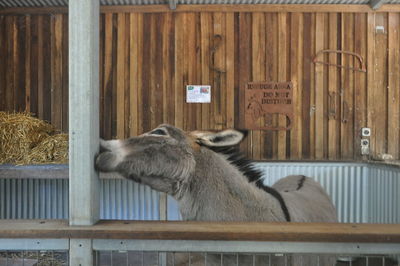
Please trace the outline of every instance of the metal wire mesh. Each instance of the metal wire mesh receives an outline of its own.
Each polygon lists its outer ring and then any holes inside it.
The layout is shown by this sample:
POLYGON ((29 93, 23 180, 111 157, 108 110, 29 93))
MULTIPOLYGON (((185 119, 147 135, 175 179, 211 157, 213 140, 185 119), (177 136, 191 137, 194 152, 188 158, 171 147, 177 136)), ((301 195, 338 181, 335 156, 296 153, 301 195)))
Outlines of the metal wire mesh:
POLYGON ((69 265, 68 251, 50 251, 52 250, 40 251, 38 250, 36 251, 12 250, 14 251, 0 251, 0 266, 40 266, 65 266, 69 265))
POLYGON ((179 266, 183 265, 188 266, 262 266, 325 266, 329 265, 344 266, 394 266, 399 265, 394 256, 387 255, 385 256, 370 256, 354 255, 338 256, 319 254, 303 254, 299 255, 289 254, 258 254, 236 253, 220 253, 168 252, 156 251, 152 252, 144 251, 96 251, 95 261, 95 265, 100 266, 157 266, 179 266))

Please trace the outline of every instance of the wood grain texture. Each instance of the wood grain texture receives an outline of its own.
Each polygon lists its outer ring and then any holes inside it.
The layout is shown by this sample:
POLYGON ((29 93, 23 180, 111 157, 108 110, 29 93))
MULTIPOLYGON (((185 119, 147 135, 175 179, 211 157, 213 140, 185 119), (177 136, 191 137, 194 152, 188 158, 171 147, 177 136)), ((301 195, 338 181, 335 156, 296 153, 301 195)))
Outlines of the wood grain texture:
POLYGON ((398 152, 400 148, 400 80, 398 76, 400 72, 400 17, 398 13, 389 13, 388 20, 388 48, 388 93, 388 153, 392 155, 394 159, 400 159, 399 153, 398 152))
POLYGON ((92 226, 68 226, 67 221, 59 220, 1 220, 0 225, 0 238, 66 238, 119 239, 145 239, 168 240, 203 240, 272 241, 312 242, 373 243, 400 243, 400 224, 373 224, 309 223, 263 223, 215 222, 211 223, 203 222, 197 222, 127 221, 101 221, 92 226))
MULTIPOLYGON (((316 159, 322 159, 325 157, 324 154, 326 152, 326 148, 324 146, 324 139, 326 132, 325 133, 324 123, 325 119, 324 114, 325 110, 324 101, 325 96, 324 85, 324 65, 320 64, 315 64, 315 92, 316 98, 315 113, 315 126, 316 130, 315 134, 316 138, 315 143, 315 155, 316 159)), ((315 33, 316 31, 315 42, 315 54, 319 51, 325 49, 324 37, 325 29, 325 14, 321 13, 316 13, 316 26, 315 33)), ((321 59, 326 61, 326 55, 321 59)))
MULTIPOLYGON (((316 13, 311 5, 306 13, 305 7, 289 12, 280 12, 281 6, 271 6, 271 11, 262 6, 256 10, 252 7, 232 9, 223 6, 217 11, 210 5, 203 11, 190 12, 183 9, 173 12, 148 6, 135 11, 128 9, 103 9, 100 26, 101 134, 105 139, 138 135, 162 123, 169 123, 185 129, 215 130, 229 127, 244 128, 244 89, 249 81, 293 81, 294 111, 293 128, 289 131, 251 131, 240 148, 250 157, 258 160, 317 159, 321 160, 360 159, 360 128, 371 127, 371 157, 375 158, 384 153, 389 153, 396 159, 400 158, 399 99, 399 11, 388 12, 351 11, 342 9, 338 12, 323 9, 316 13), (320 49, 347 50, 358 53, 367 64, 367 73, 363 73, 315 64, 311 61, 320 49), (212 85, 212 102, 208 104, 186 104, 186 84, 212 85), (210 51, 217 42, 215 35, 222 36, 215 52, 210 51), (376 33, 376 26, 383 26, 386 32, 376 33), (219 73, 212 69, 212 65, 224 71, 219 73)), ((60 130, 68 129, 68 17, 66 13, 47 14, 4 14, 0 16, 0 55, 4 62, 0 66, 0 111, 29 111, 41 118, 50 121, 60 130)), ((348 55, 328 54, 317 59, 354 67, 358 62, 348 55)), ((286 124, 286 120, 273 115, 271 120, 275 125, 286 124)))
POLYGON ((379 157, 383 154, 387 153, 388 146, 388 141, 387 137, 388 131, 388 75, 387 69, 388 55, 387 51, 388 47, 388 39, 387 30, 388 28, 387 13, 378 13, 375 18, 375 26, 383 26, 386 32, 375 32, 375 74, 374 111, 375 118, 374 122, 375 126, 375 143, 374 148, 375 156, 379 157), (385 106, 385 108, 381 107, 385 106))
MULTIPOLYGON (((327 117, 328 121, 328 159, 335 159, 340 158, 339 152, 340 142, 340 109, 339 111, 340 103, 339 105, 340 90, 339 69, 334 67, 329 67, 328 72, 328 107, 327 105, 328 113, 327 117)), ((329 14, 329 41, 328 48, 332 50, 339 50, 338 43, 338 37, 340 30, 338 27, 338 22, 340 18, 340 14, 329 14)), ((329 62, 333 64, 338 64, 338 54, 330 54, 328 58, 329 62)))
MULTIPOLYGON (((171 10, 168 5, 135 5, 125 6, 121 5, 109 6, 101 6, 101 13, 119 13, 123 12, 128 13, 166 13, 189 12, 272 12, 332 12, 330 13, 343 12, 353 13, 357 12, 366 13, 400 12, 400 6, 395 4, 386 4, 381 6, 378 10, 374 10, 368 5, 325 4, 297 4, 293 5, 287 4, 268 4, 246 5, 236 5, 223 4, 219 5, 178 5, 175 10, 171 10)), ((46 7, 44 8, 5 8, 0 10, 0 14, 14 15, 17 14, 38 14, 43 15, 55 13, 67 13, 69 8, 63 7, 46 7)))

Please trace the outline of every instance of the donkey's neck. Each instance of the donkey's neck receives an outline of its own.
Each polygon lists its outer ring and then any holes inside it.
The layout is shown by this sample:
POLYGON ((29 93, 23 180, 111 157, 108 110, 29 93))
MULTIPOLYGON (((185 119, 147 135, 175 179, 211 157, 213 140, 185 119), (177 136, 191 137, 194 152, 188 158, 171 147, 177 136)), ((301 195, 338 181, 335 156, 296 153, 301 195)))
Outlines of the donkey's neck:
POLYGON ((247 178, 223 156, 205 148, 201 148, 201 150, 195 154, 196 164, 196 169, 183 190, 181 196, 178 200, 182 216, 184 220, 229 221, 286 221, 279 202, 271 195, 263 190, 248 182, 247 178))

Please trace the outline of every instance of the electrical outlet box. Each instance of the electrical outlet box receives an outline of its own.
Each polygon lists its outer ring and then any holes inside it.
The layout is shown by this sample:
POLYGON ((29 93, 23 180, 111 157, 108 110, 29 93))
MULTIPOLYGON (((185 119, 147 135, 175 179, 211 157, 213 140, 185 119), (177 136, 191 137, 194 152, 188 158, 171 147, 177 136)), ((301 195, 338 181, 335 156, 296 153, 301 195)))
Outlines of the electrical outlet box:
POLYGON ((361 139, 361 155, 369 155, 370 145, 370 143, 368 139, 363 139, 365 138, 361 139))
POLYGON ((370 137, 371 135, 371 129, 369 128, 362 128, 361 133, 362 137, 370 137))
POLYGON ((385 34, 385 27, 383 26, 376 26, 376 34, 385 34))

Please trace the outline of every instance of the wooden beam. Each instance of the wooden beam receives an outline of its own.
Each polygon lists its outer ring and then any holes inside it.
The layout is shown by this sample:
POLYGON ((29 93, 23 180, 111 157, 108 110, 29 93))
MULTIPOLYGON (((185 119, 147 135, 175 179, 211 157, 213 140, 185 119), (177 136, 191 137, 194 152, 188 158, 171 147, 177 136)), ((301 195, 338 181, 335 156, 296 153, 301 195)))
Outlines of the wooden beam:
POLYGON ((370 5, 373 10, 376 10, 380 8, 386 1, 387 0, 370 0, 370 5))
MULTIPOLYGON (((321 4, 309 5, 290 4, 280 5, 259 4, 255 5, 181 5, 177 6, 175 10, 170 9, 169 5, 138 5, 116 6, 101 6, 100 13, 154 13, 177 12, 274 12, 316 12, 339 13, 360 13, 383 12, 400 12, 400 4, 389 4, 383 5, 377 10, 373 10, 370 5, 332 5, 328 4, 324 5, 321 4)), ((64 7, 42 7, 38 8, 6 8, 0 10, 0 14, 47 14, 68 13, 68 8, 64 7)))
POLYGON ((87 225, 94 224, 99 218, 99 207, 100 209, 99 192, 100 184, 98 176, 94 168, 94 158, 99 146, 99 13, 99 1, 95 0, 70 0, 69 5, 69 123, 69 198, 70 213, 70 225, 87 225))
POLYGON ((400 224, 356 224, 334 223, 291 223, 231 222, 189 222, 137 221, 101 221, 92 226, 69 226, 67 221, 57 220, 0 220, 0 238, 64 238, 87 239, 137 239, 160 240, 216 240, 239 241, 276 241, 309 242, 376 243, 400 243, 400 224))

